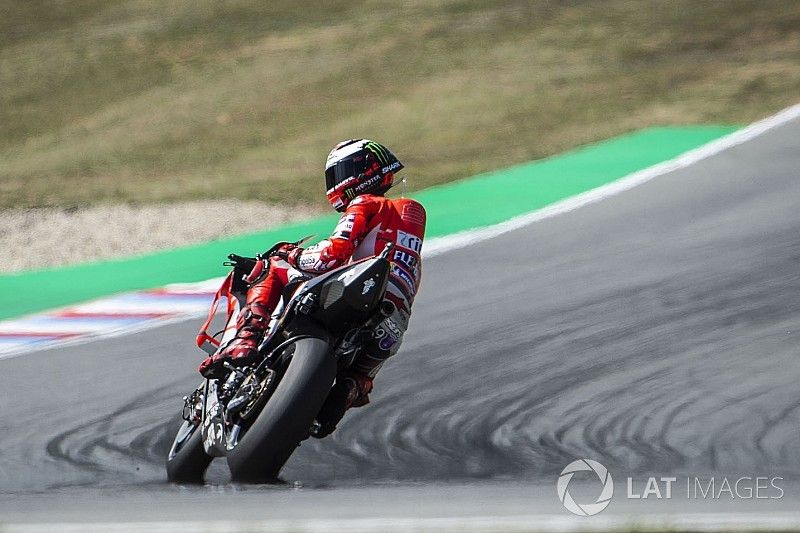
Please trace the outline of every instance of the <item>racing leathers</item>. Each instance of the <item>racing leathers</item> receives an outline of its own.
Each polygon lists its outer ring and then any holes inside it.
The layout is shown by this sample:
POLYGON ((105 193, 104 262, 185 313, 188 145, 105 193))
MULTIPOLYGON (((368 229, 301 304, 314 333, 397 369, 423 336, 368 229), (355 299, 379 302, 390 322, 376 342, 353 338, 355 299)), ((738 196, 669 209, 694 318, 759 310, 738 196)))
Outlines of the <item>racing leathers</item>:
POLYGON ((373 378, 386 360, 397 352, 408 325, 411 309, 421 278, 421 251, 427 215, 422 205, 411 199, 389 199, 380 195, 364 194, 356 197, 349 203, 331 236, 312 247, 286 250, 281 254, 284 259, 272 258, 268 274, 250 288, 237 325, 237 335, 225 349, 201 363, 200 372, 209 377, 227 361, 237 364, 248 364, 258 357, 257 349, 286 284, 297 277, 321 274, 351 261, 373 256, 382 251, 388 241, 393 243, 392 262, 385 298, 393 304, 395 311, 377 326, 370 340, 350 367, 340 374, 318 417, 315 436, 324 436, 331 432, 349 407, 358 407, 368 403, 373 378))

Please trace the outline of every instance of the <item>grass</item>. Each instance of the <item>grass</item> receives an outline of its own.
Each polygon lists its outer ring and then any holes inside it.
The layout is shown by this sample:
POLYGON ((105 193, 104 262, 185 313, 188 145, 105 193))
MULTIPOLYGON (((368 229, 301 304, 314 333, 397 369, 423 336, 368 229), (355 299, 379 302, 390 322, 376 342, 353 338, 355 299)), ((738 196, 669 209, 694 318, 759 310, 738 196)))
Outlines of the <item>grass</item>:
POLYGON ((407 0, 403 1, 173 0, 0 0, 0 206, 71 206, 118 201, 136 203, 221 197, 255 198, 276 202, 322 202, 321 166, 330 147, 343 138, 366 136, 387 143, 406 164, 411 187, 416 189, 536 158, 653 124, 747 123, 796 102, 800 93, 800 3, 794 0, 552 1, 407 0))

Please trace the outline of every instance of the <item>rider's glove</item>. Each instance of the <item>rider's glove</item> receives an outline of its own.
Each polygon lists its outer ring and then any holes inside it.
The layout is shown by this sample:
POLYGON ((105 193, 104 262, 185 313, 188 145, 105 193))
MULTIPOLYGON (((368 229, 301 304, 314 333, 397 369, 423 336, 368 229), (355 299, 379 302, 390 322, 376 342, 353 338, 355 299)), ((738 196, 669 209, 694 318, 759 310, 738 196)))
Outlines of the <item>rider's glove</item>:
POLYGON ((243 277, 244 281, 248 283, 248 285, 253 285, 264 278, 264 277, 268 271, 267 265, 263 259, 259 259, 253 263, 253 267, 250 273, 243 277))
POLYGON ((296 267, 299 255, 303 252, 303 248, 301 248, 293 244, 285 244, 275 252, 275 256, 286 261, 291 265, 296 267))

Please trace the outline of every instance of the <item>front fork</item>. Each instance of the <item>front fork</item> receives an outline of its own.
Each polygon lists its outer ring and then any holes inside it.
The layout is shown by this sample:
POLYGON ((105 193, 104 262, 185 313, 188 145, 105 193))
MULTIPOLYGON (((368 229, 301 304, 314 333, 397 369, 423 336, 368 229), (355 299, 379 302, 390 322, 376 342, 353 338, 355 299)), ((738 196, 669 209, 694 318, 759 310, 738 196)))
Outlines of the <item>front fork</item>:
POLYGON ((217 380, 206 380, 204 391, 203 406, 203 413, 201 427, 204 449, 207 454, 212 457, 221 457, 225 455, 227 451, 226 440, 226 431, 223 416, 223 410, 218 397, 217 388, 217 380))

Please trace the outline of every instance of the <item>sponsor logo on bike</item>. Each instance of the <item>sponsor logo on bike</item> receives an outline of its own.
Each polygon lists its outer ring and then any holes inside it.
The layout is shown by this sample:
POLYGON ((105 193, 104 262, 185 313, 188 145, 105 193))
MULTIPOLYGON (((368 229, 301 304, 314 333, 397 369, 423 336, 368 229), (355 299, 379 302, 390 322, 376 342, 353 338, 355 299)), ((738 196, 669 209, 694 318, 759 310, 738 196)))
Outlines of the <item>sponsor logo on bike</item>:
POLYGON ((371 278, 368 278, 363 284, 362 295, 366 295, 375 285, 375 281, 371 278))

